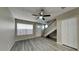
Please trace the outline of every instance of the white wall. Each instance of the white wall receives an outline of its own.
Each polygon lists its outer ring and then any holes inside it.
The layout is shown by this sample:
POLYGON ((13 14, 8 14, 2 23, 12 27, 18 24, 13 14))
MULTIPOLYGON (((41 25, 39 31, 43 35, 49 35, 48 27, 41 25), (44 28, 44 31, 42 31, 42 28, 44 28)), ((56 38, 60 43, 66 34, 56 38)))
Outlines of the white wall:
POLYGON ((13 45, 15 41, 15 22, 8 8, 6 7, 0 7, 0 51, 3 50, 8 51, 6 50, 10 50, 13 45))

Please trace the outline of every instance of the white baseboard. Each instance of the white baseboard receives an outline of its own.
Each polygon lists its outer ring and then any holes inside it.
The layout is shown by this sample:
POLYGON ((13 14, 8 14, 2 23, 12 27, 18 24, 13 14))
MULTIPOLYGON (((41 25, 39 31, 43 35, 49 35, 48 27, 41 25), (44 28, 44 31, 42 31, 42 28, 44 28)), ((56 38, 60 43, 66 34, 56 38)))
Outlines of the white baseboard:
POLYGON ((26 38, 22 39, 17 39, 14 41, 19 41, 31 39, 36 38, 38 38, 42 36, 37 36, 35 37, 28 38, 24 39, 26 38))
POLYGON ((64 45, 62 43, 58 42, 57 43, 57 44, 62 45, 64 45))

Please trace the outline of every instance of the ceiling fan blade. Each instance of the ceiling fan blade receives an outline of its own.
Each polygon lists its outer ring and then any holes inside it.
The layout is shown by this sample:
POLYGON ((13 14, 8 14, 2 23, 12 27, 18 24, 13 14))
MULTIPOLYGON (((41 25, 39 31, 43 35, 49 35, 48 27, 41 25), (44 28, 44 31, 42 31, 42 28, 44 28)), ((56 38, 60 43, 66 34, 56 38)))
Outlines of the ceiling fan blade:
POLYGON ((34 14, 31 15, 35 16, 39 16, 40 15, 34 14))
POLYGON ((43 15, 43 17, 50 17, 52 15, 43 15))
POLYGON ((38 20, 40 18, 38 17, 35 19, 38 20))

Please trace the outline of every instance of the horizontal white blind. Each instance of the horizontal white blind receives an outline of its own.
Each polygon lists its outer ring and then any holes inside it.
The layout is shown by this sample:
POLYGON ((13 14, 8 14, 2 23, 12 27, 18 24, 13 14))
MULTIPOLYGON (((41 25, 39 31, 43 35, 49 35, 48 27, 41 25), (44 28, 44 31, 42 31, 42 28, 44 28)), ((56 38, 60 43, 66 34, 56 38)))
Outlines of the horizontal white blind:
POLYGON ((33 24, 29 24, 17 23, 17 35, 26 35, 33 34, 33 24))

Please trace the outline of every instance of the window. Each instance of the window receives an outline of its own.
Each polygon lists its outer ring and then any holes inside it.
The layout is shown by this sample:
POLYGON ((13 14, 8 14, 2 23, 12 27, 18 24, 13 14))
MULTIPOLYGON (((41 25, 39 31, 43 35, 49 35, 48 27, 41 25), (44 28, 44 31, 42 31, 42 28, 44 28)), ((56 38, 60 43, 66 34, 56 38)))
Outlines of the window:
POLYGON ((26 35, 33 34, 33 24, 29 24, 17 23, 17 35, 26 35))

